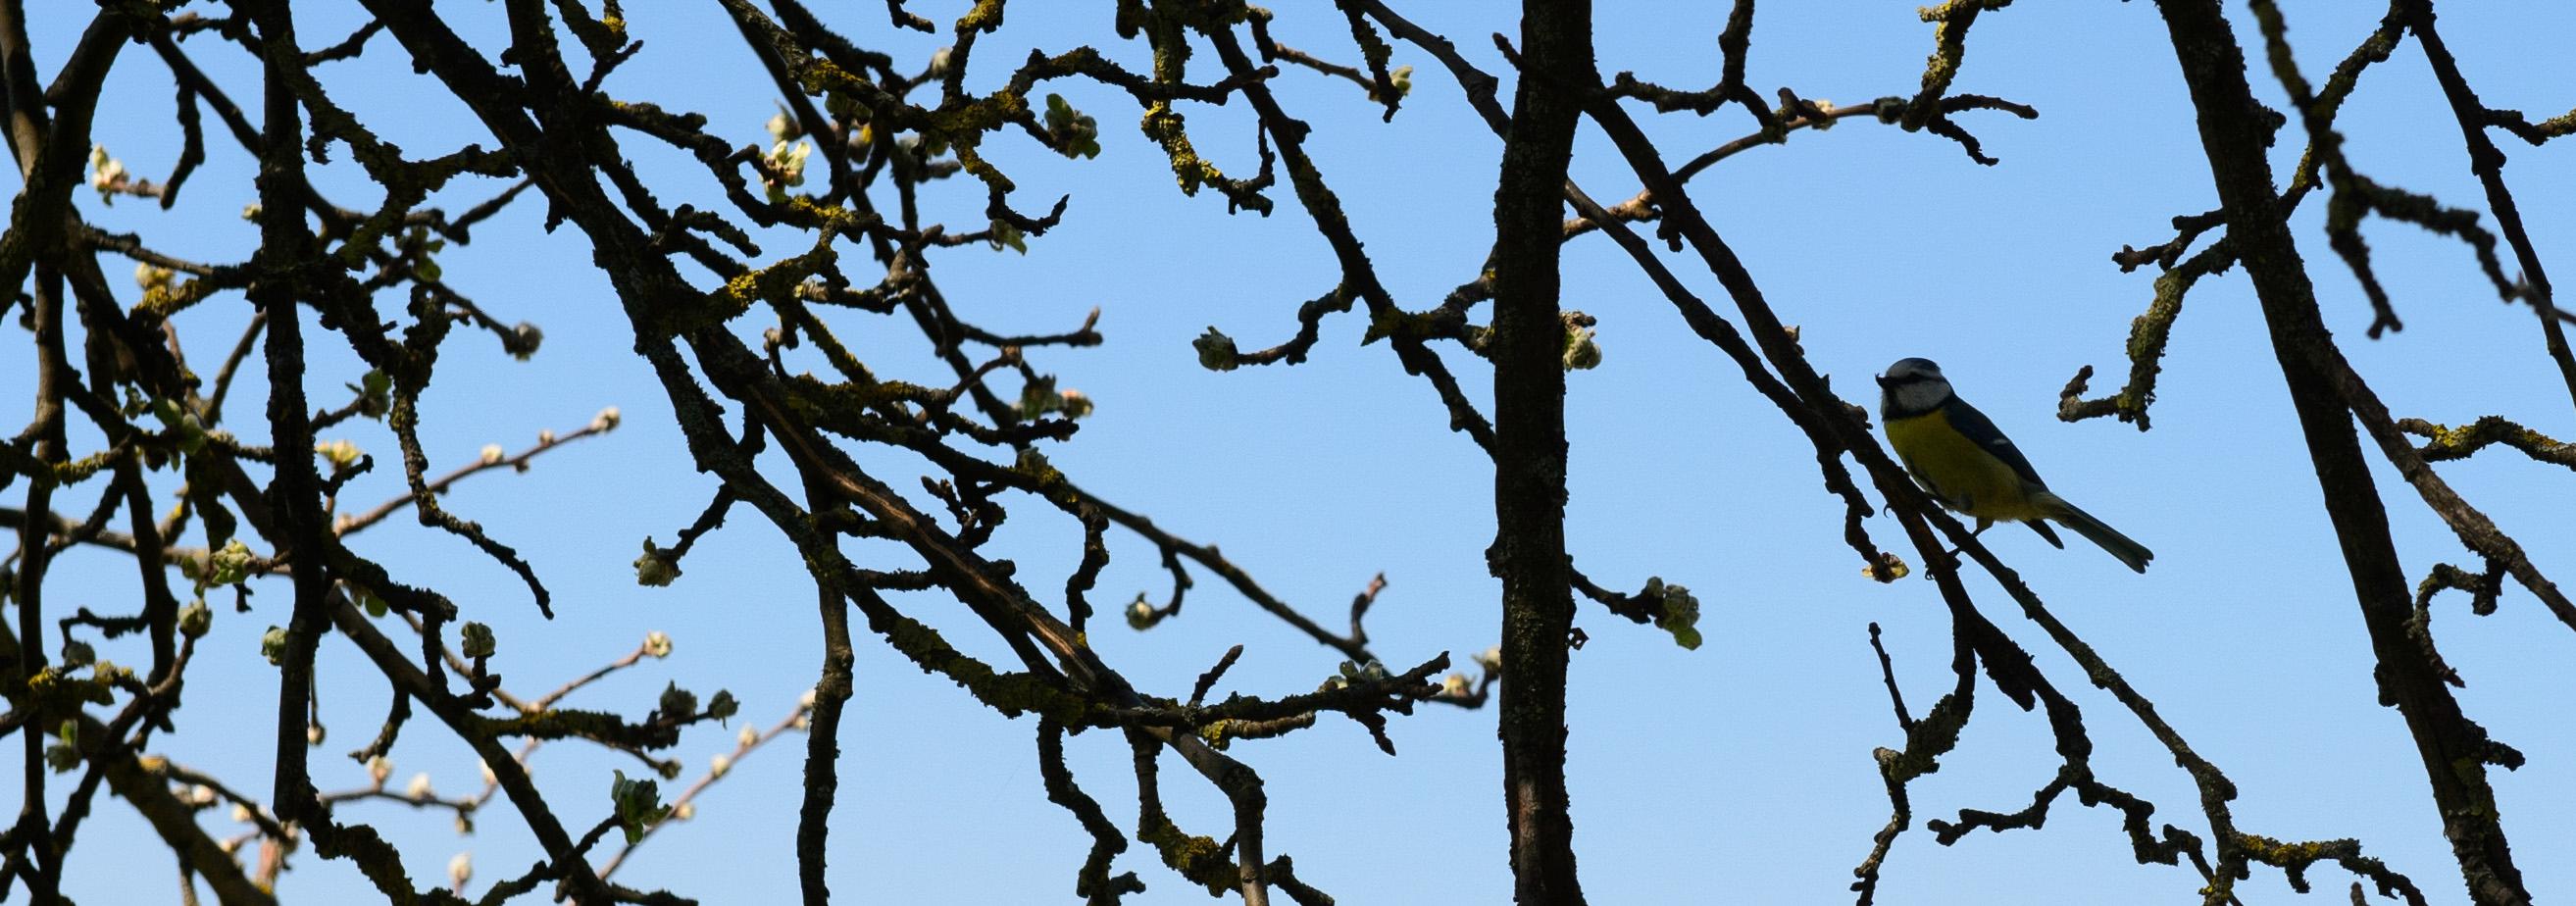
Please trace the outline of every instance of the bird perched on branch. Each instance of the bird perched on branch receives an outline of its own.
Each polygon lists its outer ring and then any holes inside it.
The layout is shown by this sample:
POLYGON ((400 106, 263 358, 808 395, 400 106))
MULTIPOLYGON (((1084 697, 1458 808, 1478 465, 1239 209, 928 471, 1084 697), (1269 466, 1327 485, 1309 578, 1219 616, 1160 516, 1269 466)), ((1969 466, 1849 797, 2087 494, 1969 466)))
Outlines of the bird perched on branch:
POLYGON ((1984 414, 1957 397, 1936 363, 1920 357, 1897 360, 1877 381, 1882 389, 1881 415, 1887 439, 1913 476, 1947 508, 1976 518, 1979 533, 1998 521, 2024 522, 2056 548, 2065 546, 2044 520, 2053 520, 2096 544, 2134 570, 2143 573, 2153 552, 2050 491, 2015 445, 1984 414))

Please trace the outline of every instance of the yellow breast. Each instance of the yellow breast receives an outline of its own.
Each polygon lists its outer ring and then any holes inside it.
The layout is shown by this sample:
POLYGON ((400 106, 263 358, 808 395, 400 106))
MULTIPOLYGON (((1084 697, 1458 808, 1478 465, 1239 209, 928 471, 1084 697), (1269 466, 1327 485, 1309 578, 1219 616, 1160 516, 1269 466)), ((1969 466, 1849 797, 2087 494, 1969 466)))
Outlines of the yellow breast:
POLYGON ((1923 415, 1886 420, 1885 429, 1889 442, 1913 474, 1952 509, 1978 518, 2000 521, 2020 521, 2041 518, 2041 514, 2029 499, 2023 478, 2008 463, 1968 438, 1951 425, 1944 411, 1937 409, 1923 415))

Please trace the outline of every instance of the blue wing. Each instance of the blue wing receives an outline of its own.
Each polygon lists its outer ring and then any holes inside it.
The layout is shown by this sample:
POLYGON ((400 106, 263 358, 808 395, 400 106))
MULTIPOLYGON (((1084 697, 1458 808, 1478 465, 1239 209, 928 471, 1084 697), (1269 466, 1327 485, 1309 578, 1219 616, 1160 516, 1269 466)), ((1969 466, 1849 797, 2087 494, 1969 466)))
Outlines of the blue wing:
POLYGON ((2006 463, 2024 480, 2036 487, 2045 488, 2045 483, 2038 476, 2021 451, 1982 412, 1953 395, 1943 405, 1943 410, 1953 428, 2006 463))

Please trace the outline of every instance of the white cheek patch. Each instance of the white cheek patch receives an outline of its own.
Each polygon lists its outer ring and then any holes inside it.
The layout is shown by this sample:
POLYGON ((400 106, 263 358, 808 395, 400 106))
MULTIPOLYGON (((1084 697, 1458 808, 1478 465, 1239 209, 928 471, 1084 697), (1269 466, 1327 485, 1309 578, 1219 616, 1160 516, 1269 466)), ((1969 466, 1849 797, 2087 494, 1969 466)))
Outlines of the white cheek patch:
POLYGON ((1912 382, 1896 388, 1894 394, 1897 410, 1908 412, 1920 412, 1932 409, 1950 395, 1948 389, 1940 384, 1927 382, 1912 382))

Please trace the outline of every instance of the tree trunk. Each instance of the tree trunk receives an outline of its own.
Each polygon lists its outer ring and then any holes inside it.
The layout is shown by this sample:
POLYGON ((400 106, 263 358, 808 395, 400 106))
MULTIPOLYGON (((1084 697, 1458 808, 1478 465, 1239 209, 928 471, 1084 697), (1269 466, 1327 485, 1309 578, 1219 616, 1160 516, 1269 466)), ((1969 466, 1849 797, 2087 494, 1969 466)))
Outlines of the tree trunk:
POLYGON ((1567 446, 1564 419, 1564 327, 1558 303, 1563 187, 1584 89, 1595 84, 1589 0, 1527 0, 1522 29, 1523 66, 1496 195, 1495 300, 1492 358, 1495 364, 1495 489, 1497 536, 1488 559, 1503 588, 1502 649, 1507 678, 1501 689, 1499 721, 1517 903, 1580 904, 1565 780, 1565 683, 1573 606, 1563 526, 1567 446))

